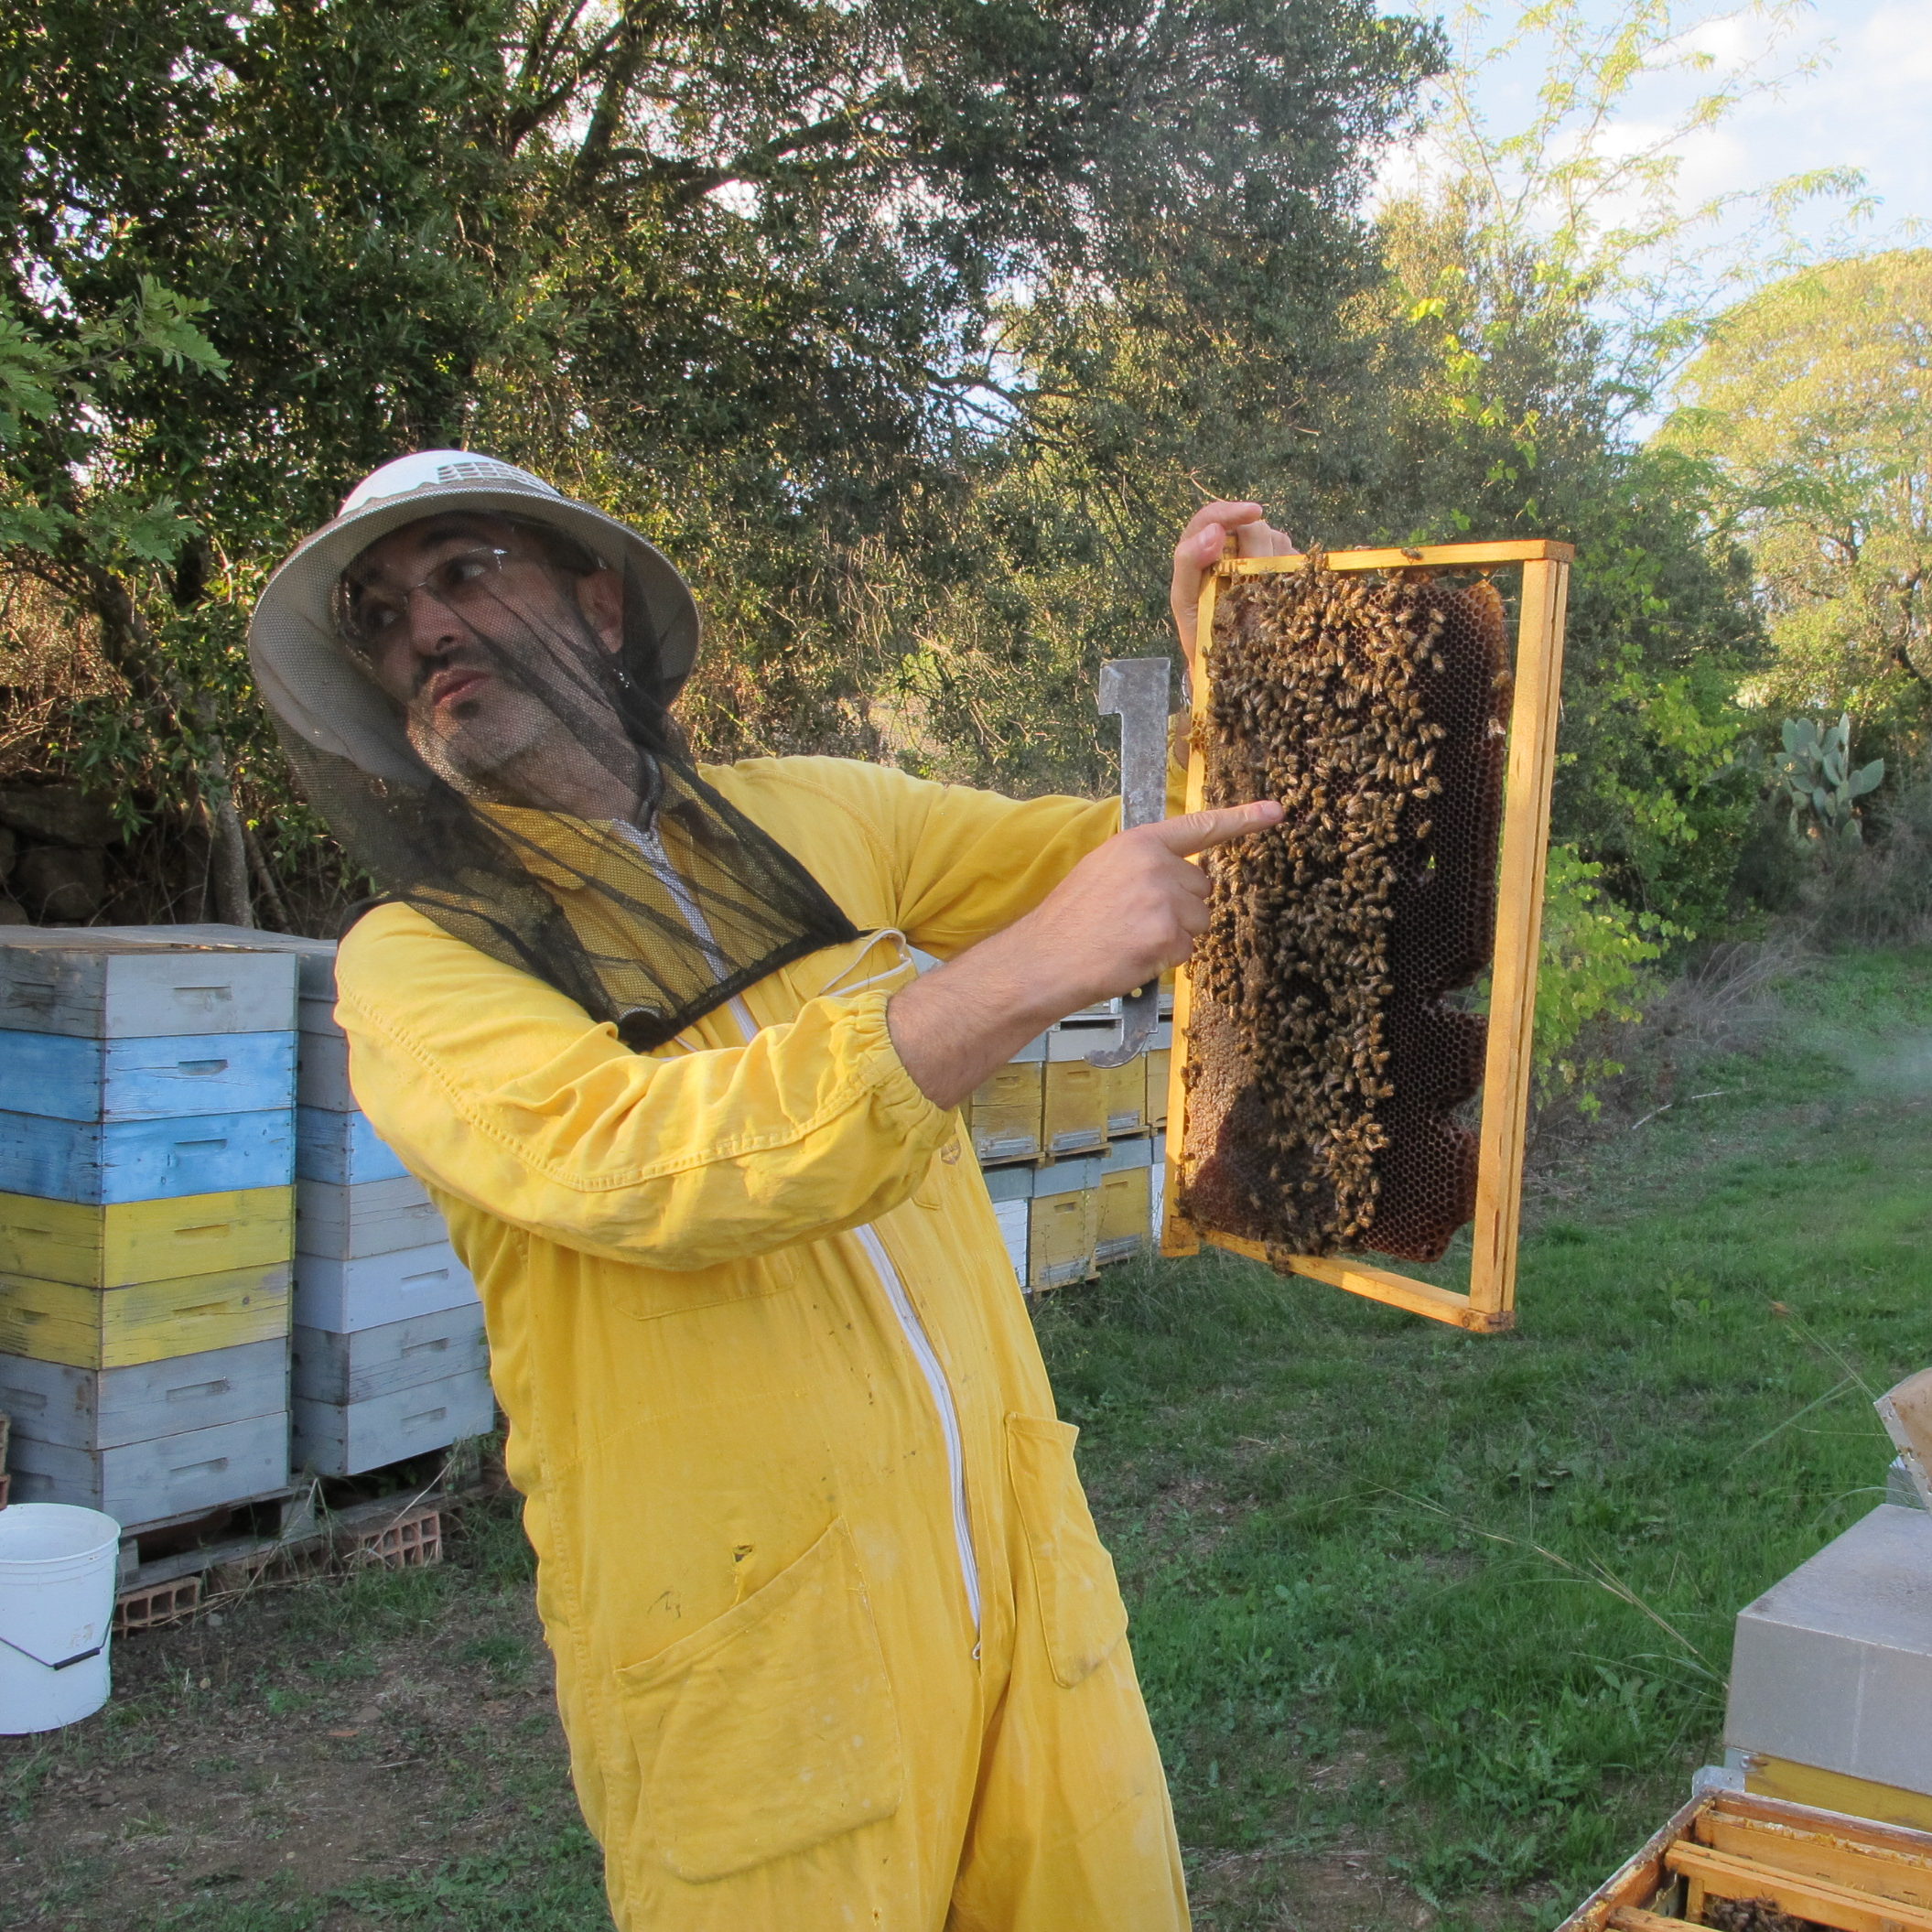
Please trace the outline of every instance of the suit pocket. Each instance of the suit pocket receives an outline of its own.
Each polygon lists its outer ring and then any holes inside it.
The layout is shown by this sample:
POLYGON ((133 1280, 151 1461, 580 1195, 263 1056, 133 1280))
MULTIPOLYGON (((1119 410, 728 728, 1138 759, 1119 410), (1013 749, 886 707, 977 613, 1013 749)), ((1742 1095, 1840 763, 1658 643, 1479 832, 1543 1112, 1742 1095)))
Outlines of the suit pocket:
POLYGON ((1124 1636, 1128 1621, 1112 1560, 1099 1540, 1074 1462, 1078 1429, 1056 1420, 1009 1415, 1007 1419, 1009 1470, 1030 1553, 1044 1641, 1054 1676, 1063 1687, 1073 1688, 1096 1670, 1124 1636))
POLYGON ((855 1547, 842 1517, 789 1568, 723 1615, 656 1656, 618 1672, 619 1703, 637 1750, 642 1776, 641 1838, 680 1879, 718 1879, 807 1848, 895 1812, 903 1797, 904 1765, 896 1709, 855 1547))

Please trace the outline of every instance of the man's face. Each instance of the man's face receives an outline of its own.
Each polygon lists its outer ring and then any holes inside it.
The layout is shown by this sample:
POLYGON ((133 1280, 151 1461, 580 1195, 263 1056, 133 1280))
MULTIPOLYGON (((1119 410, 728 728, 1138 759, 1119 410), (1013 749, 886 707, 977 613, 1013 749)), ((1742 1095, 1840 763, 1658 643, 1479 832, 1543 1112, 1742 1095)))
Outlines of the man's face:
POLYGON ((383 690, 403 706, 409 742, 432 770, 460 790, 536 805, 548 803, 537 792, 549 761, 581 761, 590 707, 604 708, 596 653, 617 651, 622 638, 621 581, 607 568, 576 578, 556 570, 526 533, 489 515, 456 514, 414 523, 369 546, 345 572, 353 631, 351 642, 383 690))

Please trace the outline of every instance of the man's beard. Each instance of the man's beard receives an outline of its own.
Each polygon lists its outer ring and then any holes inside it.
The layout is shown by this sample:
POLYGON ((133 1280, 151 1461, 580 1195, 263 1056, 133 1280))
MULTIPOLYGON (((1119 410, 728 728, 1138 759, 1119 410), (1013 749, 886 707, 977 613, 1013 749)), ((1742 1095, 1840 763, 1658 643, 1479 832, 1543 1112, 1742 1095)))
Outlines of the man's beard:
POLYGON ((546 749, 560 756, 573 756, 578 749, 561 719, 538 696, 491 674, 486 685, 473 696, 457 698, 446 723, 421 696, 409 707, 408 734, 412 746, 433 772, 462 794, 494 803, 545 807, 545 798, 520 795, 534 783, 540 783, 546 749))

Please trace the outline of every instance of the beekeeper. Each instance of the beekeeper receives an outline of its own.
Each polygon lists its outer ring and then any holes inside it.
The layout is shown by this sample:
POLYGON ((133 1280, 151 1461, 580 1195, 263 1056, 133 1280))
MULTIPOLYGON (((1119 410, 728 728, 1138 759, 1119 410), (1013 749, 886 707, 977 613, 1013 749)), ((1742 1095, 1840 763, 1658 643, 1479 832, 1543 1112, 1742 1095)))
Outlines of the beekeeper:
MULTIPOLYGON (((436 450, 378 470, 274 575, 251 627, 253 665, 311 803, 387 895, 341 942, 338 1009, 359 1104, 433 1196, 480 1290, 582 1809, 605 1850, 612 1913, 626 1932, 858 1927, 1160 1932, 1188 1921, 1170 1805, 1125 1638, 1125 1614, 957 1107, 987 1075, 1052 1022, 1179 962, 1205 922, 1204 877, 1189 856, 1272 820, 1265 804, 1117 833, 1117 801, 1011 800, 827 757, 696 764, 670 711, 699 648, 698 611, 676 570, 632 530, 503 462, 436 450), (909 942, 948 963, 916 977, 909 942)), ((1196 516, 1175 556, 1181 605, 1236 527, 1250 547, 1275 547, 1256 505, 1216 504, 1196 516)))

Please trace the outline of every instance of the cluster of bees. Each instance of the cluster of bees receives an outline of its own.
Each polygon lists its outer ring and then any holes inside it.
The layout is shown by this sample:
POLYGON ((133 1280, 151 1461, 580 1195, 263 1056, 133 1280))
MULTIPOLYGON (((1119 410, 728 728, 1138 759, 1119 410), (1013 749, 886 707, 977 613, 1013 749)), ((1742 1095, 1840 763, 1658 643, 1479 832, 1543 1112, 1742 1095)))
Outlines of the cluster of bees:
POLYGON ((1454 1117, 1481 1085, 1484 1021, 1444 1001, 1484 971, 1494 944, 1495 862, 1509 685, 1500 599, 1486 581, 1458 588, 1414 572, 1383 579, 1327 570, 1317 554, 1291 571, 1231 577, 1220 587, 1209 665, 1210 706, 1197 716, 1211 806, 1275 797, 1286 807, 1281 825, 1212 853, 1211 927, 1195 947, 1183 1209, 1198 1225, 1248 1236, 1283 1256, 1363 1247, 1409 1260, 1436 1259, 1474 1210, 1475 1136, 1454 1117))

